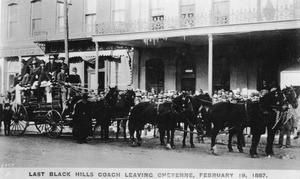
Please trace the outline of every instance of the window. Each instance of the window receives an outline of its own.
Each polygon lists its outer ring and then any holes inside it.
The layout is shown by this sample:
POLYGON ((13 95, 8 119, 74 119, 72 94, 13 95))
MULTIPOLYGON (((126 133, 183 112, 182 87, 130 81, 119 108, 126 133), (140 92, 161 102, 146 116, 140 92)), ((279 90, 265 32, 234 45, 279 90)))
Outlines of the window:
POLYGON ((8 37, 9 39, 16 38, 17 38, 18 34, 18 30, 17 32, 18 26, 18 5, 16 4, 10 4, 8 7, 8 37))
POLYGON ((85 0, 85 20, 86 28, 86 32, 90 33, 93 32, 94 27, 96 23, 96 0, 85 0))
POLYGON ((182 26, 185 27, 189 27, 194 26, 195 22, 194 16, 195 12, 195 0, 181 0, 181 16, 182 26))
POLYGON ((164 0, 151 0, 151 8, 150 13, 151 11, 152 28, 154 30, 159 29, 163 29, 164 27, 164 0))
POLYGON ((213 3, 213 23, 216 24, 225 24, 229 22, 229 0, 214 0, 213 3))
POLYGON ((38 35, 39 34, 38 30, 41 30, 42 24, 41 25, 42 21, 42 5, 41 1, 33 1, 31 4, 31 35, 34 36, 38 35))
POLYGON ((64 6, 63 2, 57 2, 57 21, 56 25, 57 29, 57 32, 64 32, 64 6))
POLYGON ((127 1, 123 0, 122 1, 118 0, 114 0, 113 5, 113 21, 116 22, 125 22, 125 2, 127 1))

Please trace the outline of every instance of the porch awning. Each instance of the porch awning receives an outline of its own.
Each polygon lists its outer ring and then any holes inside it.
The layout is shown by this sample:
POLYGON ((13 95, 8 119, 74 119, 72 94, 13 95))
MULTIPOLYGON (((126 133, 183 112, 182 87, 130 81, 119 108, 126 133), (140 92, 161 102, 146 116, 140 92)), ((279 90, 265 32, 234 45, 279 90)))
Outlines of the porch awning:
MULTIPOLYGON (((114 58, 119 59, 123 56, 128 56, 126 48, 121 50, 105 50, 99 51, 99 56, 110 56, 114 58)), ((94 51, 87 51, 83 52, 69 52, 69 58, 77 57, 81 57, 83 60, 87 61, 91 61, 91 60, 96 58, 96 52, 94 51)), ((65 53, 60 53, 58 57, 65 57, 65 53)))

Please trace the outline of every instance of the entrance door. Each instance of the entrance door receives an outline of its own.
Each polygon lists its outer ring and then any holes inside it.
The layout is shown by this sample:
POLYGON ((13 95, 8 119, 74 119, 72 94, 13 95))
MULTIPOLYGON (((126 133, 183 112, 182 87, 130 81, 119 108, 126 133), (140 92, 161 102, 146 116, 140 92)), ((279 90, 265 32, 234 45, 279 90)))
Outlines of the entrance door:
POLYGON ((100 91, 104 91, 105 87, 105 72, 99 72, 98 80, 98 84, 99 84, 98 88, 100 91))
POLYGON ((193 94, 195 91, 195 85, 196 87, 195 80, 196 82, 195 78, 182 78, 181 87, 182 91, 191 91, 193 94))
POLYGON ((147 91, 151 91, 152 88, 157 92, 163 91, 164 89, 164 62, 160 59, 152 59, 147 61, 146 62, 146 89, 147 91))

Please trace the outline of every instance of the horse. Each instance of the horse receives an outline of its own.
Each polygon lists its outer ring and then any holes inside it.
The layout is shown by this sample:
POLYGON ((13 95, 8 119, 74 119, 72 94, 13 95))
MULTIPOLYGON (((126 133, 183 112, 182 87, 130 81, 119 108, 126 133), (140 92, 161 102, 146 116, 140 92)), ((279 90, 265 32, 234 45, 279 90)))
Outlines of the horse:
POLYGON ((122 121, 123 132, 124 140, 126 140, 126 130, 127 118, 129 114, 130 110, 135 104, 135 92, 132 90, 127 90, 123 92, 119 92, 118 100, 117 98, 115 109, 115 118, 124 118, 121 122, 121 120, 117 120, 117 129, 116 138, 119 139, 120 125, 122 121))
POLYGON ((203 94, 195 95, 192 100, 192 104, 194 109, 194 113, 197 118, 196 127, 198 130, 198 140, 204 142, 204 139, 203 139, 206 135, 203 135, 204 131, 206 131, 206 133, 204 134, 209 134, 211 130, 211 125, 208 121, 208 110, 212 105, 212 98, 208 95, 210 94, 207 93, 203 94))
POLYGON ((253 137, 252 136, 252 141, 250 149, 250 154, 251 158, 255 158, 258 156, 257 151, 257 147, 260 140, 261 135, 265 133, 265 129, 267 128, 267 144, 265 150, 267 156, 270 157, 274 155, 273 146, 275 135, 279 128, 283 125, 283 121, 282 116, 283 112, 287 110, 289 105, 290 104, 294 109, 298 107, 297 95, 292 87, 287 87, 282 90, 276 90, 269 93, 262 97, 258 103, 252 104, 249 112, 250 120, 250 126, 253 137))
POLYGON ((101 128, 101 138, 105 140, 108 140, 109 138, 109 127, 111 124, 111 120, 114 118, 116 110, 115 110, 119 92, 116 87, 112 88, 110 87, 108 92, 105 96, 105 97, 95 102, 94 101, 93 109, 93 113, 95 120, 96 118, 96 123, 94 127, 94 132, 95 134, 95 130, 100 126, 101 128))
POLYGON ((243 153, 242 143, 243 139, 243 131, 244 129, 247 125, 247 116, 245 112, 245 107, 247 103, 246 102, 241 104, 235 104, 227 102, 222 102, 215 104, 210 107, 208 113, 208 118, 209 122, 213 124, 213 127, 211 131, 211 149, 213 154, 217 156, 217 148, 215 144, 215 141, 216 137, 219 133, 219 132, 227 127, 229 128, 229 140, 228 147, 230 152, 232 152, 231 141, 233 135, 237 133, 237 143, 238 143, 237 147, 239 151, 239 152, 243 153))
MULTIPOLYGON (((195 147, 193 140, 193 133, 194 129, 196 129, 198 133, 198 137, 203 133, 202 120, 206 120, 205 110, 201 111, 202 107, 204 109, 211 105, 211 101, 212 101, 208 94, 201 94, 196 96, 192 96, 187 93, 184 93, 174 99, 174 108, 178 111, 180 111, 180 109, 176 109, 177 107, 182 108, 182 110, 178 119, 179 124, 180 123, 184 123, 184 131, 182 144, 182 148, 186 148, 186 144, 185 142, 187 134, 187 128, 189 128, 190 132, 190 141, 191 149, 195 147), (202 117, 199 121, 198 115, 199 117, 200 111, 202 117)), ((202 136, 202 142, 203 140, 203 134, 202 136)))
POLYGON ((174 107, 174 103, 170 102, 158 103, 158 104, 151 102, 141 102, 132 108, 129 118, 129 125, 130 137, 132 141, 132 146, 136 146, 136 141, 135 143, 134 133, 136 133, 136 137, 138 141, 137 146, 141 146, 142 141, 141 138, 141 131, 147 123, 154 125, 157 125, 160 133, 160 139, 161 145, 165 145, 164 138, 167 131, 167 145, 174 149, 174 134, 177 123, 178 122, 177 118, 179 114, 174 107))

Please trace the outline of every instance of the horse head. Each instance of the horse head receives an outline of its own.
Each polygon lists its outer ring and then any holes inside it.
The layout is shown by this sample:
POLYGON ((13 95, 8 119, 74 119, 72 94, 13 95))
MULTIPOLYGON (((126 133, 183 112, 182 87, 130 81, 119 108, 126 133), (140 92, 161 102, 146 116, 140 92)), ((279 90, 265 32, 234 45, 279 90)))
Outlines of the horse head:
POLYGON ((136 95, 134 91, 131 89, 132 90, 127 90, 124 95, 125 95, 125 98, 129 106, 131 107, 135 105, 135 99, 136 95))
POLYGON ((284 99, 282 100, 285 100, 288 104, 292 104, 291 105, 295 110, 298 106, 298 104, 297 95, 293 87, 291 85, 290 87, 286 86, 282 91, 283 97, 284 99))
POLYGON ((111 107, 117 106, 116 105, 118 98, 119 92, 117 88, 115 87, 109 87, 109 91, 108 92, 105 96, 105 100, 107 104, 111 107))

